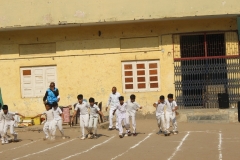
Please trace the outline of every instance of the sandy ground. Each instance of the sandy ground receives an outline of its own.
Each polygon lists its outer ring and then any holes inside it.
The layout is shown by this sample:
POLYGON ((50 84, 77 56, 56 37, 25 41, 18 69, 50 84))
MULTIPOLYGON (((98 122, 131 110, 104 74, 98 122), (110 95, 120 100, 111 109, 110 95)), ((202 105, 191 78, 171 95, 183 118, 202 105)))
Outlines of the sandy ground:
POLYGON ((0 146, 0 156, 1 160, 14 159, 32 159, 36 160, 63 159, 82 159, 115 160, 113 159, 122 160, 156 160, 160 159, 167 160, 199 160, 203 159, 212 160, 219 160, 223 159, 230 160, 238 160, 240 156, 240 128, 239 123, 227 124, 216 124, 206 123, 202 124, 188 123, 179 123, 179 134, 166 137, 155 133, 158 131, 157 125, 155 120, 149 119, 151 120, 137 120, 137 131, 140 133, 135 137, 126 137, 119 139, 117 130, 110 131, 99 128, 98 132, 101 136, 97 139, 91 139, 81 140, 78 138, 80 135, 80 130, 78 126, 71 128, 67 126, 64 126, 66 135, 70 136, 70 139, 61 140, 59 131, 57 131, 58 138, 54 141, 43 141, 42 138, 44 137, 43 132, 39 133, 35 131, 22 131, 18 129, 18 137, 21 141, 0 146))

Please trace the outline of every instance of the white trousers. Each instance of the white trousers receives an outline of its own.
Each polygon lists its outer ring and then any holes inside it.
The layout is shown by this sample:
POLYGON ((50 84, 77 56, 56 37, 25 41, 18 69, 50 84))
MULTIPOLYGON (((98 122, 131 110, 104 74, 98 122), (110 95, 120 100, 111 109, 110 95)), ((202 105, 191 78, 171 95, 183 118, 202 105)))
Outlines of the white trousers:
POLYGON ((122 123, 125 127, 126 129, 126 133, 127 132, 129 128, 127 128, 126 119, 127 118, 119 116, 118 119, 118 123, 119 127, 118 125, 119 129, 119 135, 122 135, 123 134, 123 130, 122 123))
POLYGON ((90 115, 89 126, 88 125, 89 129, 89 131, 91 134, 93 129, 94 130, 94 134, 97 134, 97 129, 98 119, 98 115, 96 116, 90 115))
POLYGON ((164 115, 160 115, 156 117, 158 126, 160 130, 161 129, 162 131, 166 131, 166 127, 165 116, 164 115))
POLYGON ((166 129, 168 130, 170 127, 170 119, 172 121, 173 131, 177 131, 177 123, 175 113, 172 113, 166 112, 166 129))
POLYGON ((89 114, 85 114, 87 115, 80 115, 80 126, 83 138, 84 136, 85 138, 85 129, 88 130, 89 120, 89 114))
POLYGON ((44 126, 43 127, 43 132, 45 133, 45 137, 48 138, 50 137, 51 134, 52 137, 53 133, 53 121, 47 122, 49 121, 45 122, 44 126), (48 134, 50 133, 50 135, 48 134))
POLYGON ((14 129, 14 127, 15 121, 11 121, 13 120, 9 121, 5 121, 4 126, 4 130, 3 131, 4 133, 2 134, 6 135, 7 134, 7 130, 10 129, 10 134, 15 135, 17 134, 14 129))
POLYGON ((136 125, 135 114, 133 113, 128 113, 127 111, 126 116, 126 125, 127 123, 126 127, 129 128, 130 128, 130 116, 131 118, 132 125, 133 131, 133 133, 136 133, 136 125))
MULTIPOLYGON (((113 114, 114 110, 114 107, 111 107, 109 113, 109 128, 112 128, 113 126, 113 118, 114 118, 113 114)), ((118 130, 118 109, 115 113, 116 117, 116 127, 118 130)))
POLYGON ((64 136, 64 133, 62 125, 62 119, 58 120, 55 120, 55 118, 52 122, 52 126, 53 124, 52 129, 52 135, 56 136, 55 135, 57 127, 58 128, 62 136, 64 136))

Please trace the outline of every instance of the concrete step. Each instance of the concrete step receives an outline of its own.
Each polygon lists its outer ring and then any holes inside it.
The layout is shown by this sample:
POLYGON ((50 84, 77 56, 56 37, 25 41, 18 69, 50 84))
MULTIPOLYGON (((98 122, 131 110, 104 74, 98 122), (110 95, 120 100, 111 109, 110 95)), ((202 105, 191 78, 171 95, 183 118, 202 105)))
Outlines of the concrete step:
POLYGON ((229 115, 227 114, 215 114, 213 115, 195 115, 187 116, 187 121, 191 123, 228 123, 229 121, 229 115))

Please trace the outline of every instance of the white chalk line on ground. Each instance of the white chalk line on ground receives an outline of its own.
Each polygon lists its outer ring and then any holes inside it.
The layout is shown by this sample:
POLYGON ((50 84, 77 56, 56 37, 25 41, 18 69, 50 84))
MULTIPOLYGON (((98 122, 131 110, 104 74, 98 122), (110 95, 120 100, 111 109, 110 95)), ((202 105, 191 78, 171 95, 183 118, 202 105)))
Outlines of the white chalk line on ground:
POLYGON ((58 147, 68 143, 72 141, 77 139, 78 138, 74 138, 74 139, 61 143, 52 147, 50 147, 48 148, 34 153, 28 154, 24 156, 13 159, 14 160, 16 160, 28 157, 34 155, 42 153, 50 150, 58 147))
POLYGON ((121 156, 128 152, 129 152, 129 150, 136 148, 138 146, 152 135, 154 133, 149 133, 147 137, 146 137, 142 140, 138 142, 138 143, 131 147, 126 151, 122 153, 111 159, 112 160, 116 159, 121 156))
POLYGON ((1 151, 0 154, 4 152, 13 150, 27 146, 38 141, 40 141, 40 138, 39 140, 33 141, 29 143, 24 144, 20 146, 13 148, 1 151))
POLYGON ((222 160, 222 134, 220 130, 219 132, 219 142, 218 146, 219 156, 219 160, 222 160))
POLYGON ((64 158, 61 160, 65 160, 79 155, 90 151, 93 149, 106 143, 115 137, 116 136, 112 136, 112 137, 103 142, 93 146, 93 147, 90 148, 86 150, 72 155, 64 158))
POLYGON ((205 131, 185 131, 183 132, 196 133, 209 133, 218 134, 218 132, 216 132, 207 130, 205 131))
POLYGON ((175 150, 171 157, 168 158, 168 160, 171 160, 176 154, 180 149, 183 143, 187 138, 189 136, 190 132, 188 132, 181 141, 177 148, 175 150))

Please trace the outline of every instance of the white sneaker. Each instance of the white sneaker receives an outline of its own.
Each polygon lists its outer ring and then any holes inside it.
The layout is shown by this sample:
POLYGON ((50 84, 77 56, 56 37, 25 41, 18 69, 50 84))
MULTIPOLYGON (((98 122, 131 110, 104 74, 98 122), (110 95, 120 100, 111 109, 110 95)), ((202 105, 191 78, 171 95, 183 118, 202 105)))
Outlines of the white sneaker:
POLYGON ((81 139, 81 140, 85 140, 85 136, 84 135, 81 139))

